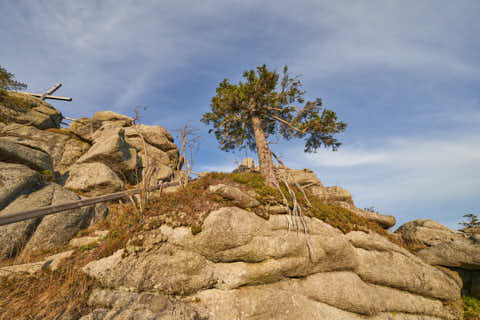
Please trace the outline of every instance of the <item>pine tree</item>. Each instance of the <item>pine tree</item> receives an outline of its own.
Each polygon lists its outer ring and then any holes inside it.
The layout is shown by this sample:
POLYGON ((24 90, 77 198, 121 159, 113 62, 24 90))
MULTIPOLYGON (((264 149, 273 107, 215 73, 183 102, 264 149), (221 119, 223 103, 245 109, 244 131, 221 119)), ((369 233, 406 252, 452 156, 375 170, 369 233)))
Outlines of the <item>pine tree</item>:
POLYGON ((463 221, 459 223, 462 226, 466 228, 479 228, 480 226, 480 221, 476 215, 472 214, 467 214, 462 217, 465 218, 466 218, 466 222, 463 221))
POLYGON ((28 86, 26 84, 16 81, 15 78, 14 74, 10 73, 5 69, 0 66, 0 90, 17 90, 24 89, 28 86))
POLYGON ((255 70, 244 71, 243 76, 245 82, 241 81, 237 84, 232 84, 226 79, 220 83, 211 102, 211 111, 204 114, 201 121, 214 126, 209 132, 213 131, 220 145, 221 150, 228 151, 247 147, 257 152, 260 170, 266 181, 267 185, 273 186, 276 182, 273 167, 272 155, 267 138, 277 133, 287 140, 294 138, 305 138, 305 152, 314 152, 322 146, 332 148, 335 152, 341 144, 333 135, 345 130, 346 126, 344 122, 338 121, 336 113, 322 107, 322 101, 319 97, 313 101, 305 101, 303 97, 305 93, 298 77, 290 77, 287 66, 284 67, 282 77, 275 71, 269 71, 265 64, 255 70))

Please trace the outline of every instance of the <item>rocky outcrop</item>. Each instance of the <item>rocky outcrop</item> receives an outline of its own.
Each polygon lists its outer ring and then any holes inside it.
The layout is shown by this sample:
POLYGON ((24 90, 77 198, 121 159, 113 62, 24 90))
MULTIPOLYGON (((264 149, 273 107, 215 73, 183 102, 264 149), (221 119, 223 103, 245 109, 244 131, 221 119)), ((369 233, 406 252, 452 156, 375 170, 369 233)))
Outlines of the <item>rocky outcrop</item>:
MULTIPOLYGON (((135 185, 142 180, 148 157, 149 166, 154 169, 151 184, 171 179, 178 160, 178 151, 171 136, 163 127, 138 125, 134 127, 132 118, 109 111, 97 112, 92 119, 82 118, 74 121, 69 129, 58 128, 58 122, 63 117, 54 108, 38 99, 20 96, 8 94, 8 111, 5 107, 6 100, 0 100, 0 112, 2 123, 0 129, 0 215, 14 213, 57 204, 79 200, 77 193, 87 196, 94 196, 123 190, 125 181, 135 185), (23 105, 16 105, 20 100, 32 105, 30 109, 23 105), (32 118, 42 111, 43 118, 32 118)), ((0 256, 11 257, 41 249, 48 249, 66 244, 81 229, 85 227, 92 221, 102 220, 108 211, 100 205, 67 211, 0 227, 0 256)))
POLYGON ((94 196, 116 192, 124 189, 124 183, 111 168, 100 162, 93 162, 91 163, 85 163, 72 166, 69 170, 69 175, 65 183, 64 187, 68 189, 87 196, 94 196))
MULTIPOLYGON (((289 183, 296 184, 311 192, 315 196, 321 200, 326 202, 335 204, 347 209, 360 216, 368 220, 379 224, 382 228, 387 229, 393 227, 396 223, 395 217, 391 215, 384 215, 379 213, 367 211, 356 207, 349 191, 339 186, 334 186, 324 187, 321 182, 313 171, 309 169, 298 170, 277 166, 275 169, 277 175, 281 180, 285 179, 289 183)), ((246 169, 246 166, 241 167, 246 169)))
POLYGON ((2 91, 0 94, 0 123, 4 123, 8 124, 12 123, 16 123, 33 126, 39 129, 58 128, 63 117, 60 112, 47 103, 39 99, 26 94, 15 92, 6 92, 2 91))
POLYGON ((480 270, 480 245, 474 243, 473 241, 467 240, 463 241, 458 241, 446 242, 427 248, 421 250, 416 254, 425 261, 433 265, 439 265, 453 267, 459 267, 465 269, 480 270))
POLYGON ((9 203, 22 194, 27 194, 32 191, 35 190, 42 180, 40 173, 20 164, 0 162, 0 210, 6 207, 9 203))
POLYGON ((309 229, 308 235, 298 235, 294 232, 288 232, 285 218, 280 215, 272 215, 268 221, 251 212, 235 207, 225 207, 210 213, 204 222, 202 231, 194 236, 188 228, 171 228, 164 225, 157 229, 145 232, 130 241, 126 248, 109 257, 89 263, 83 270, 99 280, 107 288, 122 288, 93 292, 90 301, 99 308, 83 319, 123 319, 113 314, 133 314, 137 307, 145 311, 146 319, 166 317, 166 306, 156 310, 138 304, 140 297, 147 293, 157 297, 179 295, 181 302, 200 317, 213 319, 342 319, 389 319, 395 313, 395 319, 460 319, 460 315, 454 306, 460 297, 460 287, 458 279, 422 261, 404 249, 373 233, 352 232, 347 235, 315 218, 306 218, 309 229), (115 297, 128 296, 128 303, 114 305, 115 297), (98 295, 109 297, 104 299, 98 295))
POLYGON ((399 227, 395 232, 401 236, 405 242, 420 246, 420 250, 416 251, 417 256, 430 265, 447 267, 457 272, 461 277, 463 281, 463 285, 462 289, 463 293, 480 298, 480 246, 475 237, 475 233, 452 230, 445 226, 439 223, 429 219, 413 220, 399 227))
POLYGON ((0 129, 0 135, 4 135, 3 139, 38 150, 48 154, 52 160, 53 164, 53 169, 59 177, 64 174, 68 169, 72 165, 90 148, 90 144, 69 133, 63 129, 56 129, 53 131, 38 129, 32 126, 28 126, 16 124, 12 124, 0 129))
POLYGON ((396 218, 391 215, 385 215, 374 212, 369 211, 358 208, 354 205, 348 202, 339 201, 335 201, 334 203, 349 210, 353 212, 359 216, 364 218, 368 220, 368 221, 372 221, 377 223, 385 229, 388 229, 392 227, 396 224, 396 218))
POLYGON ((137 167, 137 155, 136 150, 132 148, 125 142, 124 133, 124 129, 120 128, 114 128, 112 129, 103 131, 98 135, 90 149, 75 162, 78 164, 96 162, 101 162, 120 174, 130 175, 137 167))
POLYGON ((53 173, 53 164, 49 154, 43 151, 30 147, 30 146, 10 141, 4 138, 0 138, 0 161, 14 163, 22 164, 34 170, 41 171, 48 171, 53 173))
POLYGON ((466 237, 464 233, 452 230, 445 226, 431 219, 418 219, 406 223, 399 227, 395 232, 401 236, 407 243, 417 243, 428 247, 437 245, 443 242, 451 242, 457 240, 462 240, 466 237))

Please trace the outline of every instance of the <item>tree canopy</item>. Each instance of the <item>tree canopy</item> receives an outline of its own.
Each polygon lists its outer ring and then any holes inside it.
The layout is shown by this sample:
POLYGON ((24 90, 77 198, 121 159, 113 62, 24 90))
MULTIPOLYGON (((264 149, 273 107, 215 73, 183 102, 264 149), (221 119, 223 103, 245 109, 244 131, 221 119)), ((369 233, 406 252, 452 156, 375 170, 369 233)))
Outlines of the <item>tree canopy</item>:
POLYGON ((258 152, 261 173, 274 170, 269 168, 265 171, 265 166, 271 166, 271 154, 267 140, 271 135, 279 135, 288 140, 295 138, 305 139, 305 152, 313 152, 322 146, 332 148, 335 152, 341 144, 333 135, 345 130, 346 124, 338 120, 336 113, 323 107, 322 100, 318 98, 312 101, 304 101, 305 92, 298 77, 291 77, 288 72, 288 67, 284 66, 282 77, 277 71, 270 71, 264 65, 243 73, 244 82, 241 81, 237 84, 232 84, 225 78, 216 89, 216 94, 211 101, 211 111, 204 114, 201 121, 214 127, 209 132, 213 131, 220 145, 221 150, 228 151, 236 149, 249 148, 258 152))
POLYGON ((13 74, 8 72, 7 70, 0 66, 0 90, 15 90, 26 89, 27 85, 23 83, 19 82, 15 80, 15 75, 13 74))
POLYGON ((480 228, 480 219, 474 214, 466 214, 462 217, 467 219, 466 220, 459 223, 462 226, 466 228, 480 228))

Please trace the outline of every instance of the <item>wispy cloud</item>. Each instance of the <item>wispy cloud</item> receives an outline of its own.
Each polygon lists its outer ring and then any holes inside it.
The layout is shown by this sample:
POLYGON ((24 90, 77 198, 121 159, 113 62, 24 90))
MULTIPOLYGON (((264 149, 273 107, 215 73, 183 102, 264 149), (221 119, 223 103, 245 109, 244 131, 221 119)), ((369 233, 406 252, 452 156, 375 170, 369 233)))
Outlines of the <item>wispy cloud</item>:
POLYGON ((386 210, 403 222, 421 217, 436 215, 435 219, 441 221, 449 219, 442 210, 434 209, 439 212, 426 212, 425 203, 438 207, 457 201, 458 212, 466 211, 473 199, 480 199, 480 135, 476 132, 471 134, 454 135, 440 139, 425 139, 421 137, 407 138, 390 138, 374 146, 363 145, 362 147, 347 146, 337 152, 321 151, 316 154, 302 154, 300 150, 294 149, 284 153, 286 162, 300 168, 312 168, 326 185, 334 184, 347 188, 354 196, 356 202, 360 207, 374 205, 386 210), (465 199, 463 204, 457 200, 465 199))
MULTIPOLYGON (((293 74, 300 74, 309 94, 322 97, 349 125, 344 147, 337 153, 327 152, 303 156, 303 148, 294 148, 291 144, 279 145, 278 153, 285 154, 290 167, 311 167, 327 185, 336 184, 350 189, 358 203, 377 204, 393 209, 406 208, 405 202, 414 203, 420 208, 449 199, 457 206, 466 198, 479 197, 479 135, 474 133, 480 123, 478 91, 480 64, 478 57, 480 42, 475 32, 479 27, 480 2, 475 0, 456 1, 428 0, 407 5, 403 2, 375 0, 361 2, 353 0, 301 0, 294 2, 245 0, 234 2, 217 0, 139 1, 59 1, 20 1, 0 3, 0 12, 5 13, 0 20, 0 64, 28 84, 31 91, 42 91, 59 81, 65 83, 58 95, 73 96, 73 103, 53 102, 65 115, 72 117, 90 116, 96 111, 107 109, 131 115, 135 104, 149 107, 142 115, 146 124, 163 124, 168 130, 180 127, 188 120, 196 121, 206 111, 216 86, 224 78, 237 82, 243 71, 264 63, 278 69, 287 64, 293 74)), ((201 129, 202 140, 197 170, 231 171, 235 166, 233 156, 219 151, 215 139, 206 133, 205 127, 196 122, 192 125, 201 129)))

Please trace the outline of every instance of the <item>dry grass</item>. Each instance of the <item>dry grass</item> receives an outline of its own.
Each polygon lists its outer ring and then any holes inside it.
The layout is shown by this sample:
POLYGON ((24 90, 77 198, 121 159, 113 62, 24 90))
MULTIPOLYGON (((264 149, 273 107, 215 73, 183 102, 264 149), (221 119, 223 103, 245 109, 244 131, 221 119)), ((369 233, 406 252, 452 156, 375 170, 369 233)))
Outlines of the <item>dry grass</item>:
POLYGON ((90 278, 78 269, 82 266, 81 255, 78 254, 65 261, 57 271, 41 271, 33 275, 17 275, 9 277, 0 277, 0 320, 22 319, 55 319, 66 312, 76 318, 91 312, 91 308, 87 304, 87 299, 92 288, 98 285, 94 279, 90 278))

